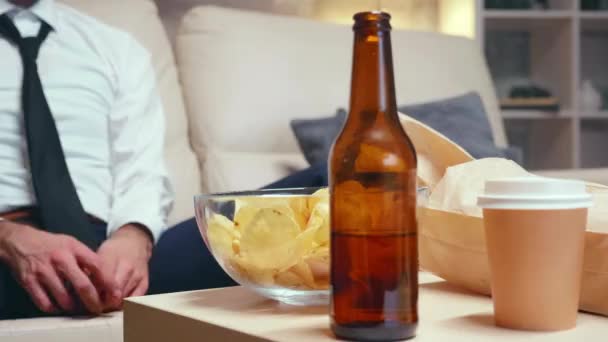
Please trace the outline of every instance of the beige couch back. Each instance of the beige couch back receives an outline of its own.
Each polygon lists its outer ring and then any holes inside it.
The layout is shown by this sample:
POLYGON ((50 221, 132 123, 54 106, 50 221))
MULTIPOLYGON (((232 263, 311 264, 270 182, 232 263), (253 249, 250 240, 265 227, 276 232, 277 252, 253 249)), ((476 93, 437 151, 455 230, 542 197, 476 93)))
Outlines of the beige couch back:
MULTIPOLYGON (((352 31, 347 27, 295 18, 207 6, 196 8, 185 17, 177 41, 178 66, 182 85, 178 82, 173 53, 152 0, 109 0, 101 1, 79 0, 62 0, 70 5, 109 24, 129 32, 151 52, 158 81, 158 88, 166 113, 166 161, 176 193, 176 203, 170 218, 170 224, 192 216, 192 195, 204 191, 214 192, 249 189, 262 186, 306 165, 289 127, 290 120, 296 118, 312 118, 334 114, 335 108, 348 106, 352 43, 352 31), (186 98, 187 116, 184 109, 182 87, 186 98)), ((493 90, 484 61, 476 44, 469 40, 430 33, 395 31, 392 35, 395 65, 395 75, 399 104, 422 102, 460 94, 472 90, 480 93, 489 114, 497 144, 505 146, 505 138, 493 90)))
MULTIPOLYGON (((303 19, 206 6, 193 9, 185 18, 177 38, 177 58, 191 125, 192 144, 204 164, 202 176, 205 189, 212 191, 242 190, 258 187, 287 174, 289 169, 305 166, 294 137, 289 127, 290 120, 296 118, 311 118, 330 115, 339 107, 346 107, 348 103, 351 67, 352 33, 349 27, 311 21, 303 19)), ((497 144, 503 147, 506 143, 492 84, 483 58, 476 43, 471 40, 432 33, 405 31, 394 31, 392 36, 398 104, 408 104, 429 101, 474 91, 480 93, 489 116, 497 144)))
POLYGON ((178 79, 173 53, 161 22, 154 2, 147 0, 106 0, 102 1, 80 0, 61 0, 69 5, 108 24, 131 33, 139 42, 147 48, 151 55, 157 77, 158 89, 165 111, 167 128, 165 136, 165 159, 176 195, 174 207, 169 219, 170 225, 193 216, 192 196, 201 191, 200 184, 200 174, 196 157, 190 147, 188 132, 188 121, 185 113, 181 89, 178 79))

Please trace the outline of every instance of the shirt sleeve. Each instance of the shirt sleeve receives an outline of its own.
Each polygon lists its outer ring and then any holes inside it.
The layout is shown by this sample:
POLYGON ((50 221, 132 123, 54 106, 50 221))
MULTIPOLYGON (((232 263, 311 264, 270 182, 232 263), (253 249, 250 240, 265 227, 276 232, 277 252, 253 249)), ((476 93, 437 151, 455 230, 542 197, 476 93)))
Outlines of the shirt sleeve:
POLYGON ((125 224, 136 223, 146 226, 156 242, 166 227, 166 220, 172 205, 173 194, 169 181, 163 158, 165 126, 163 109, 156 86, 155 73, 148 52, 133 39, 130 40, 122 54, 124 63, 116 68, 117 90, 117 100, 111 113, 109 126, 110 136, 112 187, 111 206, 108 224, 108 236, 125 224))

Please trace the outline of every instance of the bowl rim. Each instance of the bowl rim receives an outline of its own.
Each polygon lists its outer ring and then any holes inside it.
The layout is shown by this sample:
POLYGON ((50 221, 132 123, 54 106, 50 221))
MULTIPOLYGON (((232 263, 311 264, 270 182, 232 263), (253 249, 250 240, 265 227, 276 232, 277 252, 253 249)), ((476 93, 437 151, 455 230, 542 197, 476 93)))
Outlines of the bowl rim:
MULTIPOLYGON (((217 200, 219 199, 224 200, 229 200, 234 198, 249 197, 266 197, 270 198, 275 197, 288 197, 309 196, 313 196, 315 192, 324 189, 328 189, 328 187, 323 186, 319 187, 307 187, 283 188, 263 189, 216 193, 200 194, 194 196, 194 201, 217 200)), ((427 186, 417 186, 417 194, 423 193, 428 197, 430 188, 427 186)))
POLYGON ((312 196, 317 191, 328 187, 299 187, 297 188, 284 188, 264 189, 228 192, 217 193, 201 194, 195 195, 193 199, 197 200, 224 199, 246 197, 281 197, 312 196))

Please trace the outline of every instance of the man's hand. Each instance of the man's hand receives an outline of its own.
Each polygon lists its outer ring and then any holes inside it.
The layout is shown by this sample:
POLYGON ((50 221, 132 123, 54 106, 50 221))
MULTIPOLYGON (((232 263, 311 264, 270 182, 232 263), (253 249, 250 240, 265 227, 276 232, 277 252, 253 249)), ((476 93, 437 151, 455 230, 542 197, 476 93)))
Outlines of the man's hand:
POLYGON ((143 227, 129 224, 122 227, 112 234, 110 238, 103 243, 98 252, 102 262, 101 266, 103 270, 104 274, 112 274, 113 278, 121 292, 120 298, 107 301, 105 304, 105 310, 116 310, 120 308, 122 304, 122 299, 132 296, 140 296, 145 294, 148 288, 148 262, 150 258, 153 244, 149 235, 143 227))
POLYGON ((54 234, 23 225, 7 221, 0 221, 0 260, 9 265, 17 280, 29 294, 37 307, 44 312, 51 313, 57 313, 62 311, 68 313, 78 313, 81 303, 89 313, 98 314, 102 312, 104 299, 98 288, 102 288, 111 293, 118 289, 109 273, 104 273, 101 267, 101 259, 86 246, 74 238, 66 235, 54 234))

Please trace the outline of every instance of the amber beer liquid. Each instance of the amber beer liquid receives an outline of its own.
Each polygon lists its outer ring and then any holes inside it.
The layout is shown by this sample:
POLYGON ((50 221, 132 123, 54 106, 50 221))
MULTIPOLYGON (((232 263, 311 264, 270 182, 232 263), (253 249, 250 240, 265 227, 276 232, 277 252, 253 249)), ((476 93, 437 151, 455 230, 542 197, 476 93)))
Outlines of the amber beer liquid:
POLYGON ((332 330, 338 337, 352 340, 383 341, 398 340, 414 337, 417 325, 418 272, 416 206, 416 158, 413 146, 399 122, 396 105, 390 36, 390 15, 382 12, 365 12, 354 15, 354 53, 352 75, 350 110, 347 121, 333 147, 330 159, 331 225, 331 283, 332 287, 331 320, 332 330))

